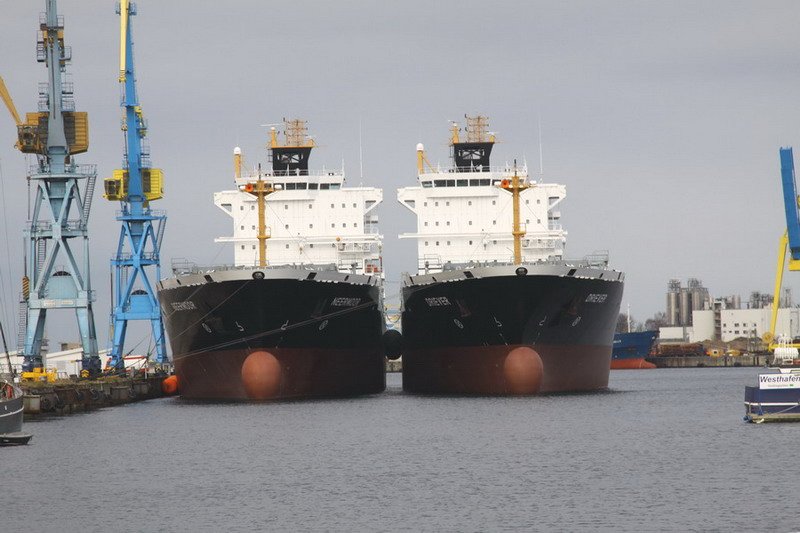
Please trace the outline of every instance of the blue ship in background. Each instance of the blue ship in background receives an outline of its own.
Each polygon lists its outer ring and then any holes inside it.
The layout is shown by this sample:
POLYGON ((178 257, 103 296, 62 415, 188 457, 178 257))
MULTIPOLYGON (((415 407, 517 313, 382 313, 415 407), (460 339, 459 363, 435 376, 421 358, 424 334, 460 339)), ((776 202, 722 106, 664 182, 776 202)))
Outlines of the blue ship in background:
POLYGON ((611 369, 632 369, 655 368, 655 365, 646 361, 645 358, 649 355, 658 336, 658 331, 643 331, 639 332, 616 333, 614 337, 611 364, 611 369))

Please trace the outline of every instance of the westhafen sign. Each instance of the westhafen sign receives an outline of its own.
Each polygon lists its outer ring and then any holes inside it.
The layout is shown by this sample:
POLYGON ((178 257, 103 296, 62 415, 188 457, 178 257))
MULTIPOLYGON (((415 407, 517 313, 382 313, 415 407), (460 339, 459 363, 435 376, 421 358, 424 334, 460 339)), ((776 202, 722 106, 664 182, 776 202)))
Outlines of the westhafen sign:
POLYGON ((795 388, 800 389, 800 374, 759 374, 759 389, 772 389, 795 388))

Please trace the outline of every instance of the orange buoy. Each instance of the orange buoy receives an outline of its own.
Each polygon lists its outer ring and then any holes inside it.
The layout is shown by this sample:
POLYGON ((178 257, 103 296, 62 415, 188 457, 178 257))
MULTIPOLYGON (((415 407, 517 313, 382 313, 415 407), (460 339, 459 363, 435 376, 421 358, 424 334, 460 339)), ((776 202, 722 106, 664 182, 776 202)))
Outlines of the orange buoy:
POLYGON ((261 350, 250 353, 242 364, 241 373, 242 382, 248 397, 255 400, 262 400, 276 397, 280 391, 281 375, 281 365, 274 355, 266 351, 261 350))
POLYGON ((507 389, 510 394, 522 395, 529 394, 536 394, 540 390, 543 376, 543 364, 539 355, 536 351, 527 346, 520 346, 510 351, 505 359, 503 369, 507 389))
POLYGON ((164 394, 169 396, 177 393, 179 389, 178 379, 176 375, 170 375, 162 381, 161 387, 164 394))

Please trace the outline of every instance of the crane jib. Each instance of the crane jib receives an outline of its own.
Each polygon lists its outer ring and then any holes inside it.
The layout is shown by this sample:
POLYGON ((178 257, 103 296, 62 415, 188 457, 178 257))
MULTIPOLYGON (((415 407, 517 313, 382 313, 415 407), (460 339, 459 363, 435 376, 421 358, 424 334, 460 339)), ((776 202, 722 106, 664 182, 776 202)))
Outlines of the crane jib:
POLYGON ((798 197, 795 176, 792 148, 780 148, 781 171, 787 227, 789 244, 792 259, 796 260, 800 259, 800 216, 798 210, 798 197))

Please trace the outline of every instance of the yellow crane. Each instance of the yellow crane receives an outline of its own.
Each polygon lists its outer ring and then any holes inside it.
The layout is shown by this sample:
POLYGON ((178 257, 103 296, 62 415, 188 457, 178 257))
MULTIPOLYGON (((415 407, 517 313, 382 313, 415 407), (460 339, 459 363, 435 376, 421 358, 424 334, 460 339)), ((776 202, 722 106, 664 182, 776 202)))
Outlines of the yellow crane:
POLYGON ((769 331, 763 335, 763 339, 769 346, 769 350, 773 351, 779 347, 800 348, 800 343, 788 342, 776 343, 776 329, 784 269, 786 265, 787 247, 789 252, 788 267, 790 271, 800 271, 800 204, 796 186, 793 153, 791 148, 781 148, 779 152, 781 164, 781 175, 787 226, 786 230, 780 238, 775 286, 769 331))
POLYGON ((11 97, 6 86, 2 76, 0 76, 0 96, 3 100, 6 106, 13 118, 17 126, 21 126, 22 122, 11 97))

